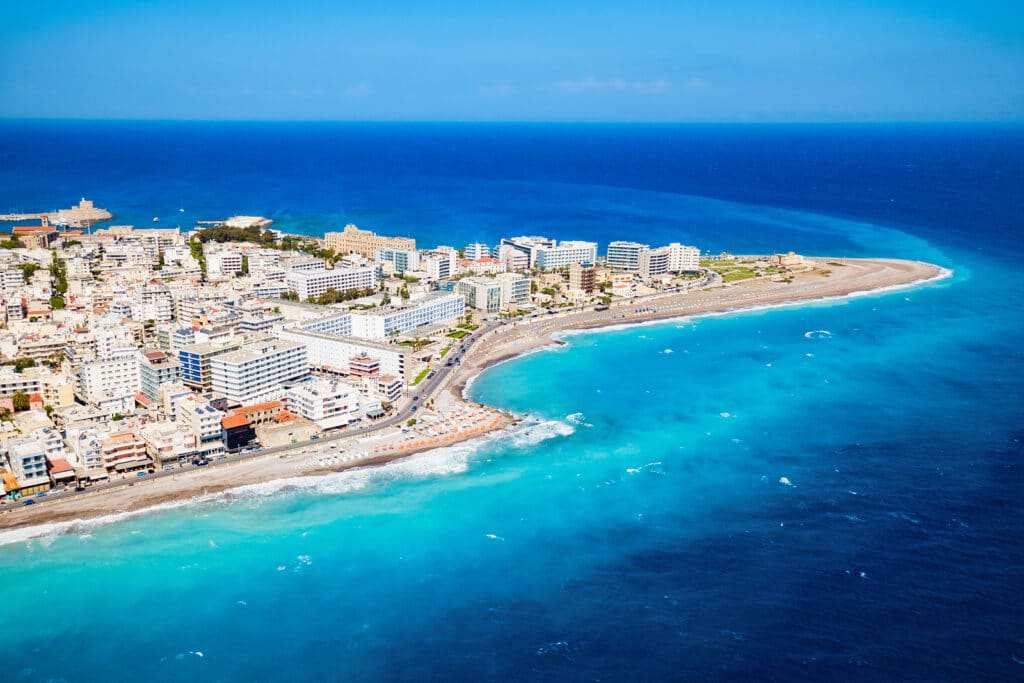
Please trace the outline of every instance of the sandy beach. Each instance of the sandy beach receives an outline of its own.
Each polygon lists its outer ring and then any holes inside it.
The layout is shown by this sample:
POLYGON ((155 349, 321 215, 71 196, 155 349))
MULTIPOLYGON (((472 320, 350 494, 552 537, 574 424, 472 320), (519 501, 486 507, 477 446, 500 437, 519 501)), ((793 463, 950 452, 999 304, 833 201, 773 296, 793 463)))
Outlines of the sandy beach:
POLYGON ((468 383, 490 365, 554 344, 559 333, 656 320, 806 302, 906 286, 948 276, 949 272, 928 263, 889 259, 833 259, 817 257, 817 268, 796 274, 790 283, 759 278, 714 288, 613 303, 608 310, 549 315, 502 326, 477 342, 466 352, 461 365, 431 397, 422 397, 423 405, 433 398, 431 407, 420 412, 415 427, 402 429, 391 426, 371 435, 333 441, 337 446, 301 444, 287 454, 275 454, 242 462, 228 462, 166 478, 126 482, 123 488, 27 507, 10 507, 0 515, 0 529, 90 519, 200 498, 242 486, 281 479, 343 471, 350 468, 380 465, 424 451, 474 439, 514 424, 516 418, 498 410, 467 401, 462 395, 468 383))

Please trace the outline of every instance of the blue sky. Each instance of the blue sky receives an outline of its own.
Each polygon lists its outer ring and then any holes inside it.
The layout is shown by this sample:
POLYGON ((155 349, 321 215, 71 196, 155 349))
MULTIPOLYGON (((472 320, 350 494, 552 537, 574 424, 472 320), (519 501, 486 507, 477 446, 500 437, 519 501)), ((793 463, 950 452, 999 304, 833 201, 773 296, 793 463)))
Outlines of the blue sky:
POLYGON ((845 2, 667 1, 475 2, 390 0, 334 2, 240 1, 111 2, 36 0, 4 3, 0 15, 0 116, 92 118, 567 121, 1024 121, 1024 2, 845 2))

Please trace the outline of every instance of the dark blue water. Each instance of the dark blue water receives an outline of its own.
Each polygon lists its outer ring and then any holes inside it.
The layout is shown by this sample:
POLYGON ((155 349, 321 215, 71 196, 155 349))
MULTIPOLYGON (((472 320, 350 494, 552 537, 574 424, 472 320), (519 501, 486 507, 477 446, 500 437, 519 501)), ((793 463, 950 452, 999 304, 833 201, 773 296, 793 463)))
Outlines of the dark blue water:
POLYGON ((954 270, 952 278, 912 289, 826 303, 572 336, 568 346, 494 367, 472 387, 473 397, 529 416, 525 425, 499 438, 424 454, 380 469, 258 487, 113 523, 62 526, 33 539, 7 533, 0 549, 0 601, 11 616, 0 650, 13 680, 616 680, 1019 680, 1024 672, 1022 449, 1024 434, 1024 322, 1020 274, 1024 148, 1020 127, 712 127, 0 123, 0 207, 60 207, 85 193, 129 222, 172 224, 183 205, 190 220, 243 212, 271 215, 285 228, 312 233, 347 223, 416 236, 425 247, 523 233, 597 239, 681 240, 712 249, 900 256, 928 260, 954 270))

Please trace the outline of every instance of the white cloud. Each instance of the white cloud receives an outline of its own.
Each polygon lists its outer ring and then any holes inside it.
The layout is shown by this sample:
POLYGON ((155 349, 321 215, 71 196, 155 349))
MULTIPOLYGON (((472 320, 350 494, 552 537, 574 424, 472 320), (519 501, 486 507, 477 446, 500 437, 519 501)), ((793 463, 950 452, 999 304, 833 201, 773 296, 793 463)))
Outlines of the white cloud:
POLYGON ((606 93, 621 92, 643 94, 662 94, 670 91, 672 87, 668 80, 661 78, 646 80, 635 80, 631 81, 620 78, 597 79, 593 76, 576 80, 566 79, 544 87, 544 89, 565 94, 606 93))
POLYGON ((351 98, 360 98, 369 96, 372 92, 372 90, 368 84, 360 82, 362 83, 355 84, 348 87, 344 90, 344 96, 351 98))
POLYGON ((684 89, 688 91, 703 91, 711 88, 711 84, 707 81, 698 77, 691 77, 684 85, 684 89))
POLYGON ((517 92, 517 87, 507 83, 485 86, 481 86, 479 89, 480 94, 490 97, 507 97, 517 92))

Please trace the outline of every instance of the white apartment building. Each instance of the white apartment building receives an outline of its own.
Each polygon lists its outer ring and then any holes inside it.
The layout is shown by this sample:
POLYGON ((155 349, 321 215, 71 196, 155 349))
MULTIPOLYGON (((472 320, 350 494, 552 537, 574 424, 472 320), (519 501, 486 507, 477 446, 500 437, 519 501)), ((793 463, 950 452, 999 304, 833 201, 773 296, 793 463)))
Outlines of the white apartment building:
POLYGON ((280 399, 288 386, 308 378, 310 374, 306 346, 300 343, 270 338, 245 344, 244 349, 213 357, 209 360, 213 390, 225 396, 230 402, 247 405, 280 399))
POLYGON ((206 255, 207 271, 208 276, 212 277, 216 276, 229 277, 242 270, 243 254, 239 251, 223 249, 216 251, 212 251, 206 255))
POLYGON ((179 426, 169 422, 155 422, 146 425, 140 429, 140 436, 145 445, 147 455, 158 466, 176 462, 182 457, 195 450, 197 442, 195 435, 179 426))
POLYGON ((465 298, 466 305, 475 310, 490 313, 497 313, 501 307, 501 285, 497 280, 493 279, 474 277, 460 279, 457 284, 459 294, 465 298))
POLYGON ((76 392, 79 399, 86 403, 97 405, 104 404, 112 400, 119 400, 126 405, 126 397, 130 397, 134 405, 134 396, 140 389, 138 362, 137 355, 133 352, 107 359, 96 359, 83 361, 79 369, 78 386, 76 392))
POLYGON ((362 356, 373 358, 379 361, 381 372, 411 381, 414 361, 411 356, 411 349, 408 347, 363 340, 328 332, 317 331, 300 327, 283 328, 276 333, 279 338, 304 344, 307 350, 307 358, 311 367, 333 373, 348 374, 351 359, 362 356))
POLYGON ((305 300, 311 297, 318 297, 329 289, 333 289, 339 292, 357 289, 367 289, 372 288, 376 285, 377 279, 375 269, 370 267, 358 267, 354 268, 336 268, 332 270, 289 271, 286 276, 286 283, 289 288, 298 293, 300 300, 305 300))
POLYGON ((450 279, 458 274, 458 256, 456 251, 450 247, 444 248, 438 248, 431 251, 429 255, 421 259, 421 267, 426 273, 428 280, 433 282, 450 279))
POLYGON ((392 264, 393 272, 398 273, 403 273, 407 271, 415 271, 420 269, 420 253, 414 249, 391 247, 376 249, 375 258, 376 263, 388 263, 392 264))
POLYGON ((209 402, 202 398, 193 395, 177 399, 174 403, 175 419, 201 442, 212 441, 221 438, 221 419, 225 415, 212 407, 209 402))
POLYGON ((285 392, 284 401, 288 410, 293 413, 316 423, 322 430, 346 425, 360 413, 360 394, 355 388, 340 380, 317 380, 312 382, 305 382, 295 386, 285 392))
POLYGON ((649 279, 656 276, 663 275, 669 272, 670 255, 668 247, 659 247, 661 248, 641 251, 639 255, 637 271, 642 278, 649 279))
POLYGON ((535 249, 535 266, 542 269, 559 269, 564 268, 574 263, 578 264, 595 262, 597 257, 597 243, 582 241, 564 241, 552 246, 540 246, 535 249))
POLYGON ((415 303, 409 303, 386 310, 378 310, 352 314, 351 329, 352 336, 381 341, 387 340, 393 334, 410 332, 420 327, 449 322, 465 314, 465 299, 461 295, 450 293, 432 294, 415 303))
POLYGON ((458 292, 465 297, 467 306, 474 309, 489 313, 497 313, 501 308, 513 305, 521 305, 529 303, 530 297, 530 279, 517 273, 503 273, 492 279, 486 278, 464 278, 458 282, 458 292))
POLYGON ((679 243, 671 243, 664 248, 669 249, 669 272, 694 272, 699 270, 700 253, 700 249, 694 246, 686 246, 679 243))
POLYGON ((474 260, 482 258, 490 255, 489 247, 483 243, 473 243, 466 246, 464 250, 464 259, 474 260))
POLYGON ((650 245, 627 241, 613 241, 608 246, 606 263, 610 267, 636 272, 640 270, 640 255, 642 252, 650 249, 650 245))
POLYGON ((17 479, 19 489, 29 493, 50 489, 50 484, 45 453, 43 447, 36 439, 28 437, 8 439, 8 459, 11 470, 17 479))
POLYGON ((530 266, 530 254, 508 244, 501 244, 494 248, 493 256, 505 264, 507 270, 527 270, 530 266))

